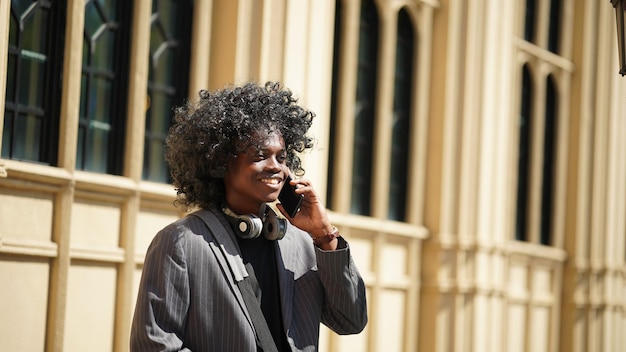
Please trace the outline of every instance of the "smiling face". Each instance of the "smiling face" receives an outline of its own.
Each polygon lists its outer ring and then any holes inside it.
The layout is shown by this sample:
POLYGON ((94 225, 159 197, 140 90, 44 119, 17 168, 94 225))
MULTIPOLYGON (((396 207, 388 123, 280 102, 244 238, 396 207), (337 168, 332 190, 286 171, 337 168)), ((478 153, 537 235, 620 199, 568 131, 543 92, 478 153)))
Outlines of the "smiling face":
POLYGON ((276 201, 285 179, 289 172, 286 162, 286 152, 283 139, 279 134, 272 132, 265 138, 260 138, 259 147, 250 147, 247 151, 236 156, 229 164, 224 178, 225 192, 225 199, 228 206, 232 211, 238 214, 257 214, 263 203, 276 201))

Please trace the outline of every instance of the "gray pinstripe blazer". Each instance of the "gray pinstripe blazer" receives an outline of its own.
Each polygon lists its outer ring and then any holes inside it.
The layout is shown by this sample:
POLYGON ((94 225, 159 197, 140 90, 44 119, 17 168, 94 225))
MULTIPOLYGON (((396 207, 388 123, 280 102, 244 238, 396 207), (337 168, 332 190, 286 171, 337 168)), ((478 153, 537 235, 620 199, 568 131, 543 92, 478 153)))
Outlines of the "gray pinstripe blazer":
MULTIPOLYGON (((167 226, 156 235, 147 251, 132 324, 130 347, 131 351, 251 351, 257 351, 254 327, 236 283, 248 275, 241 257, 235 235, 221 211, 200 210, 167 226)), ((308 234, 289 224, 287 234, 279 243, 277 251, 278 274, 283 320, 289 343, 294 351, 316 351, 318 347, 320 321, 339 334, 352 334, 361 332, 367 322, 366 301, 364 283, 352 260, 348 244, 342 239, 337 251, 325 252, 315 248, 308 234)))

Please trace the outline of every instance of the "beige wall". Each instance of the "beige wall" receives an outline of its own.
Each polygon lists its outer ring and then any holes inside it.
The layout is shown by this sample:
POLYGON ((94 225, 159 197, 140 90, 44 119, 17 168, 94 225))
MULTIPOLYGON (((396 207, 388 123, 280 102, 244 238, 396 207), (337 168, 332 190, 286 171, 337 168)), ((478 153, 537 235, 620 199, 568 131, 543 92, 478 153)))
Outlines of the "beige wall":
MULTIPOLYGON (((524 1, 476 0, 376 0, 390 28, 394 12, 404 4, 416 20, 419 38, 415 118, 418 122, 412 160, 409 221, 403 223, 349 214, 342 194, 330 216, 351 244, 353 255, 367 284, 370 321, 363 334, 341 337, 323 329, 321 351, 626 351, 626 242, 626 120, 625 115, 626 79, 617 75, 614 22, 609 1, 564 0, 565 61, 536 51, 516 40, 524 1), (562 101, 558 164, 554 247, 513 240, 517 159, 518 64, 537 56, 538 73, 553 72, 558 79, 562 101)), ((146 81, 150 5, 136 1, 129 96, 126 171, 121 177, 74 171, 82 47, 83 1, 69 0, 65 54, 59 168, 0 159, 0 216, 0 313, 0 338, 3 350, 38 351, 125 351, 144 252, 155 232, 183 214, 172 205, 175 193, 171 186, 141 181, 146 81)), ((311 131, 319 141, 314 151, 303 156, 306 172, 323 195, 326 183, 335 5, 331 0, 205 0, 195 1, 191 92, 247 79, 284 81, 318 116, 311 131)), ((9 1, 1 1, 0 10, 0 71, 6 71, 9 1)), ((346 37, 347 64, 355 61, 354 38, 346 37)), ((343 112, 350 112, 352 96, 347 88, 342 96, 343 112)), ((0 111, 4 111, 5 81, 0 78, 0 111)), ((358 26, 358 16, 346 16, 345 28, 358 26)), ((358 0, 341 1, 351 11, 358 11, 358 0)), ((380 100, 391 97, 391 88, 382 84, 380 100)), ((343 65, 345 82, 351 82, 351 65, 343 65)), ((338 144, 339 152, 350 152, 348 144, 338 144)), ((386 195, 379 190, 376 200, 385 203, 386 195)), ((393 60, 382 60, 388 71, 393 60)))

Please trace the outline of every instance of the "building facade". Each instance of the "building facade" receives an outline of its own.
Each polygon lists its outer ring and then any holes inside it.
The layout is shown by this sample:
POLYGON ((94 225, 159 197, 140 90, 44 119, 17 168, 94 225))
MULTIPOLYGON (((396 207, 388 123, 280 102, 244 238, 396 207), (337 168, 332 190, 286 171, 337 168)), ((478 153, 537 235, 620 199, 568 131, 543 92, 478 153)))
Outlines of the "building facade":
POLYGON ((159 229, 185 214, 173 205, 175 195, 163 157, 163 145, 174 107, 198 96, 198 91, 251 80, 284 82, 316 116, 312 130, 317 146, 302 156, 307 175, 324 196, 333 221, 348 240, 368 290, 369 324, 360 335, 338 336, 323 329, 320 351, 458 351, 515 352, 626 351, 626 79, 618 75, 614 14, 609 0, 178 0, 0 0, 0 22, 0 300, 2 349, 32 351, 127 351, 131 318, 146 247, 159 229))

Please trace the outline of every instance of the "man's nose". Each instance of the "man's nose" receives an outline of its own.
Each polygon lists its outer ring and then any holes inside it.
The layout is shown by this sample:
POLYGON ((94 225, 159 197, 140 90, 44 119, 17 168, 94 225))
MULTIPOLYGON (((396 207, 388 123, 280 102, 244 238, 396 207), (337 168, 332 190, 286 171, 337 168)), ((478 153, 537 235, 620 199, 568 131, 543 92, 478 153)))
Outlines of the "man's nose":
POLYGON ((282 165, 277 159, 275 156, 273 156, 266 159, 266 166, 265 164, 266 169, 274 171, 279 171, 282 169, 282 165))

